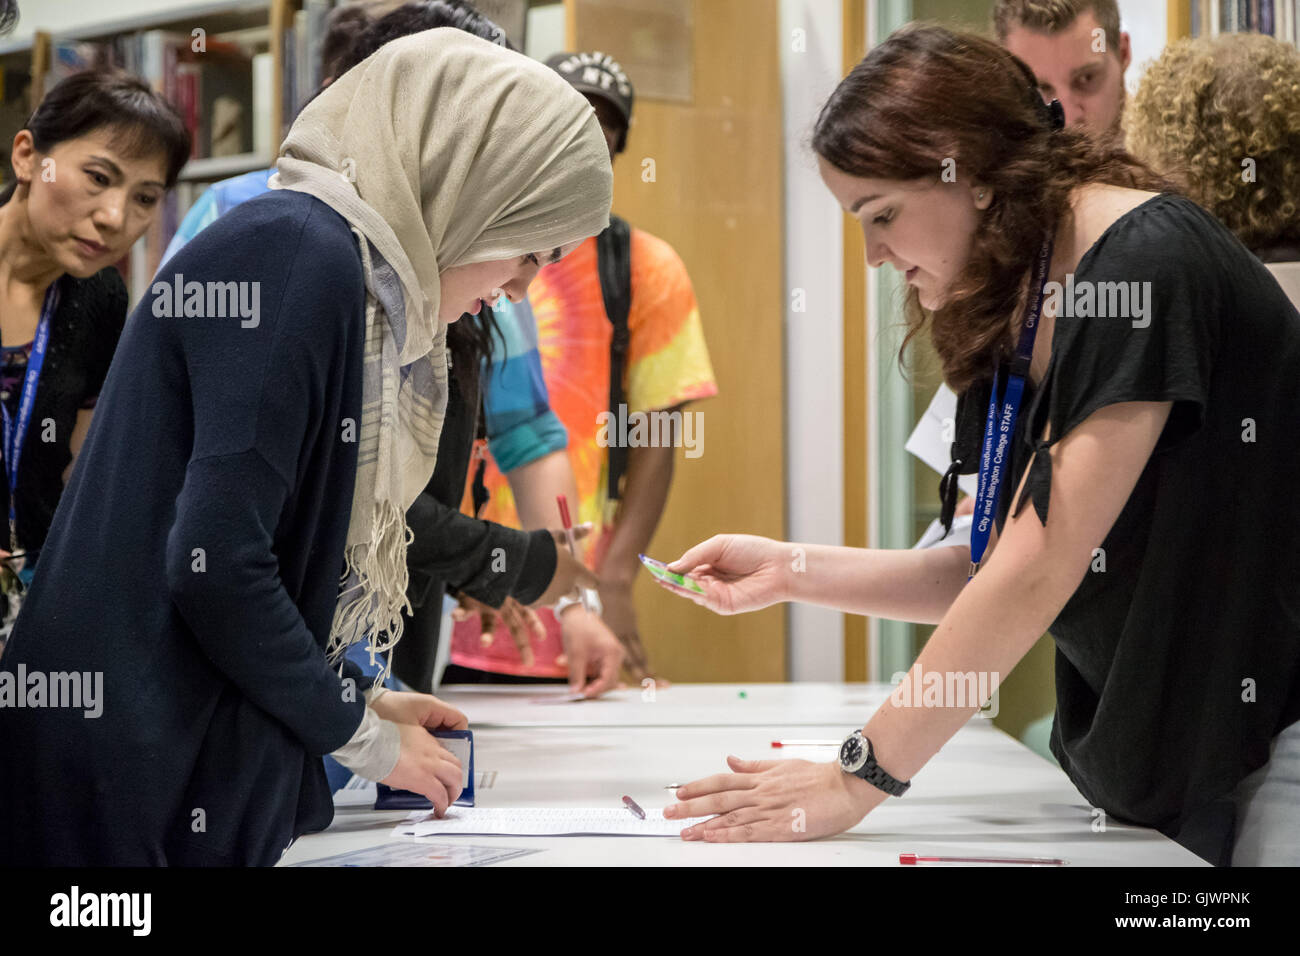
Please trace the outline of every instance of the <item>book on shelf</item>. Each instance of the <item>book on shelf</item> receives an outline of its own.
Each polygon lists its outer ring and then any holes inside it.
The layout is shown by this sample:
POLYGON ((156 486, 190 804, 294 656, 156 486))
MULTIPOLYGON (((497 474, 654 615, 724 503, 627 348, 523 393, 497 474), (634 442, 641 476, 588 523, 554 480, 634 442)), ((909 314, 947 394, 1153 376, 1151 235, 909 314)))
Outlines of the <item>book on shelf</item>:
POLYGON ((283 31, 282 112, 283 129, 279 133, 283 136, 300 110, 319 88, 324 79, 322 72, 321 55, 329 15, 332 5, 328 0, 305 0, 302 8, 295 13, 289 26, 283 31))
POLYGON ((190 35, 160 30, 121 35, 99 43, 80 42, 55 44, 48 87, 67 76, 85 69, 120 69, 143 78, 177 108, 191 136, 191 159, 250 153, 254 148, 253 109, 253 55, 241 45, 206 37, 204 49, 194 50, 190 35))
POLYGON ((1193 37, 1212 36, 1235 32, 1254 32, 1270 36, 1293 45, 1300 45, 1300 0, 1190 0, 1190 32, 1193 37))
POLYGON ((26 70, 8 66, 0 66, 0 188, 6 187, 12 177, 11 152, 14 135, 27 123, 31 112, 29 99, 31 82, 30 73, 26 70))
MULTIPOLYGON (((77 71, 119 69, 139 76, 174 105, 190 135, 190 162, 213 171, 212 180, 254 168, 262 157, 271 154, 269 106, 275 83, 264 32, 241 31, 225 39, 219 34, 194 35, 176 30, 152 29, 120 34, 99 40, 57 41, 53 44, 45 89, 77 71), (213 163, 228 158, 231 164, 213 163)), ((205 184, 182 181, 165 197, 160 213, 119 267, 128 283, 133 304, 143 295, 180 221, 205 184)))

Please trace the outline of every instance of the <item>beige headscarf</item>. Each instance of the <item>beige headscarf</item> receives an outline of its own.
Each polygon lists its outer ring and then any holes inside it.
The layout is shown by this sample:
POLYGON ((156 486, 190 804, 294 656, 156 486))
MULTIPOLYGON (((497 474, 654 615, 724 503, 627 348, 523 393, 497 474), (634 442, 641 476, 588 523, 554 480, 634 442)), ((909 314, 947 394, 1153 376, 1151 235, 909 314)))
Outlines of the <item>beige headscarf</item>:
POLYGON ((288 132, 270 186, 308 192, 341 214, 359 235, 367 288, 365 373, 357 475, 347 540, 344 580, 327 650, 335 661, 349 645, 369 635, 372 655, 400 638, 407 586, 405 512, 433 475, 447 394, 446 326, 438 321, 440 269, 546 251, 597 234, 607 226, 612 196, 612 173, 606 143, 589 102, 552 70, 526 57, 452 28, 439 28, 392 41, 338 79, 304 109, 288 132), (400 282, 401 305, 394 309, 391 289, 383 297, 378 265, 400 282))

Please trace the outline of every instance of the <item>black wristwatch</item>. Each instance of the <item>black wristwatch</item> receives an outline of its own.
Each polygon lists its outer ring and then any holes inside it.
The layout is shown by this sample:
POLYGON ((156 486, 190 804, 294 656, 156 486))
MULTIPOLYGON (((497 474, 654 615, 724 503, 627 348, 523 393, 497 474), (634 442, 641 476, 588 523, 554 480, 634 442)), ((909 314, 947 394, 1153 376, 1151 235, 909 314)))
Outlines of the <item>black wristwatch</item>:
POLYGON ((910 782, 899 781, 878 765, 870 741, 859 731, 855 730, 842 743, 839 753, 839 764, 842 771, 859 777, 891 796, 901 796, 910 788, 910 782))

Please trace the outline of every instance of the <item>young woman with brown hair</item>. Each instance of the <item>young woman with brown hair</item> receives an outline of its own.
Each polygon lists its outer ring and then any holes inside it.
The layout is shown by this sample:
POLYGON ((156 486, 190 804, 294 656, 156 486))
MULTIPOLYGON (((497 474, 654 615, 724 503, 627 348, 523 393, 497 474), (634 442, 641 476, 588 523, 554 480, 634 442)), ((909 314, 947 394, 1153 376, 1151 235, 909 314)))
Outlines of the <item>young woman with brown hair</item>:
MULTIPOLYGON (((1295 815, 1300 796, 1300 549, 1273 529, 1297 527, 1300 505, 1290 485, 1300 461, 1291 433, 1300 399, 1300 317, 1267 271, 1217 221, 1190 201, 1163 191, 1159 179, 1129 156, 1062 126, 1059 106, 1044 107, 1027 66, 990 41, 933 27, 901 30, 870 53, 837 88, 819 117, 813 142, 827 187, 863 227, 869 265, 890 264, 907 278, 909 338, 928 328, 948 382, 961 396, 945 512, 952 514, 954 474, 980 471, 973 547, 897 552, 803 545, 806 571, 794 573, 790 545, 749 536, 719 535, 691 549, 671 566, 704 586, 692 599, 721 613, 738 613, 790 599, 938 626, 906 679, 918 687, 926 674, 981 674, 995 687, 1046 630, 1057 641, 1057 707, 1051 748, 1084 796, 1113 819, 1156 828, 1215 863, 1300 862, 1295 815)), ((720 815, 684 831, 685 838, 721 841, 810 839, 847 830, 908 782, 981 705, 981 700, 913 700, 897 692, 842 748, 838 762, 729 760, 733 771, 686 785, 668 816, 720 815), (793 810, 803 809, 806 828, 792 828, 793 810)))

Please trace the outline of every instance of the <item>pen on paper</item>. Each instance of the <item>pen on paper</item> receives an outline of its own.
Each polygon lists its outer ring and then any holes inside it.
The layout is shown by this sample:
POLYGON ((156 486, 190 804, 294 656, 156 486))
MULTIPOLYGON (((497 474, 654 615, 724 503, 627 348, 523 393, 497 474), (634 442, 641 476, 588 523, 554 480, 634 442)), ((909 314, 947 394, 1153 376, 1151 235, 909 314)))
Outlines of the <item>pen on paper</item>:
POLYGON ((646 815, 643 809, 629 796, 624 795, 622 801, 627 807, 638 819, 645 820, 646 815))

